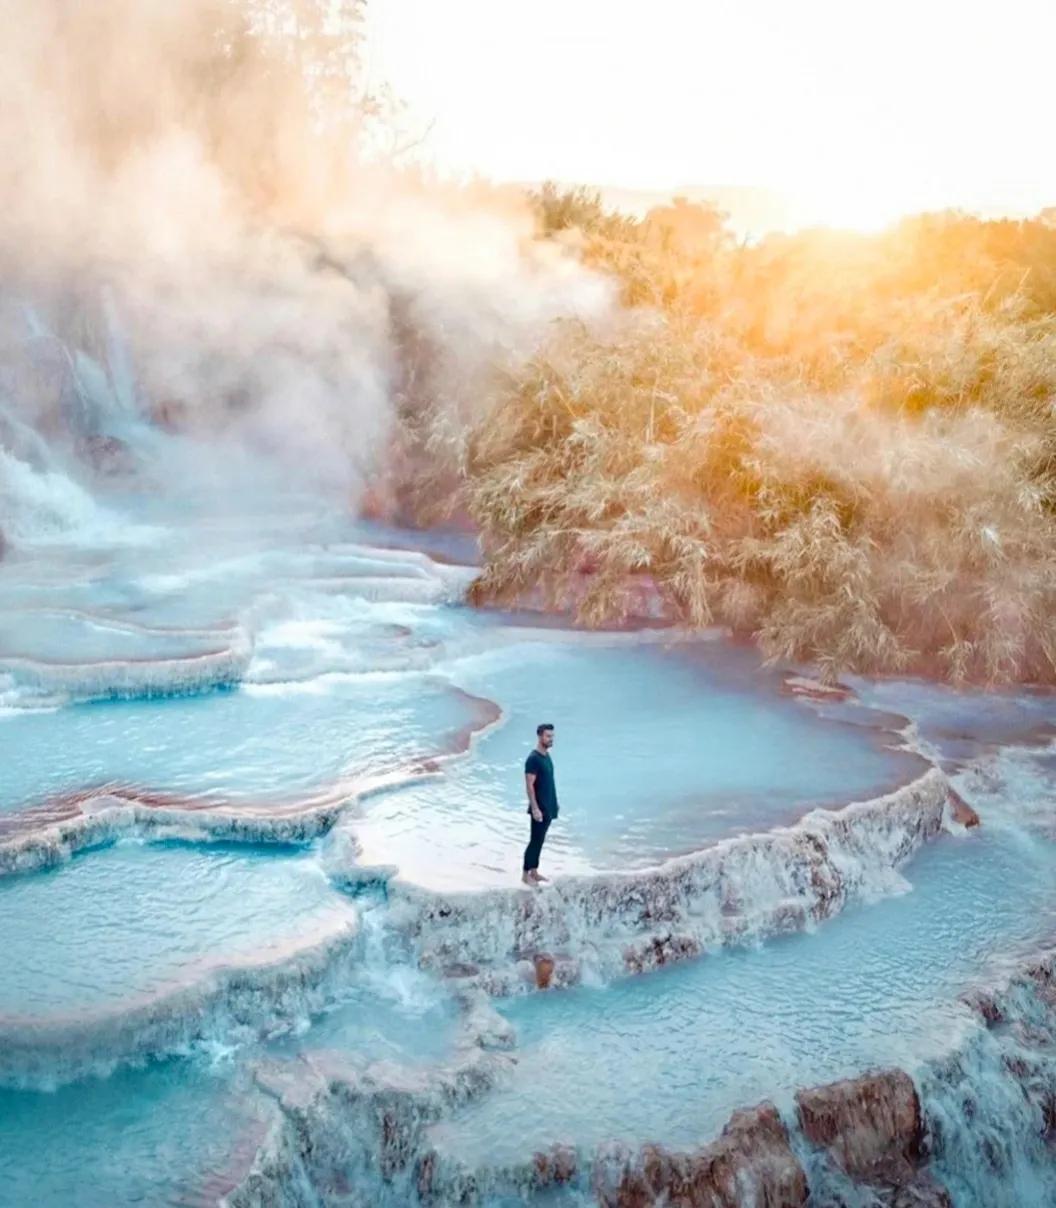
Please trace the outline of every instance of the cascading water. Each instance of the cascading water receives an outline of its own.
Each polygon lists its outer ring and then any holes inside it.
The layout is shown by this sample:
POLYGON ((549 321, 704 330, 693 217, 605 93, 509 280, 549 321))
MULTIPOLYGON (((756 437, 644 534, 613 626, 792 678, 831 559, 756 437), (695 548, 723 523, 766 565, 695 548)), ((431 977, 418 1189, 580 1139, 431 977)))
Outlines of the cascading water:
MULTIPOLYGON (((747 650, 660 629, 586 635, 523 616, 472 613, 458 603, 472 572, 414 549, 417 537, 345 521, 302 495, 251 495, 208 520, 118 480, 106 492, 33 432, 7 422, 0 465, 9 551, 0 566, 0 1187, 0 1204, 173 1204, 718 1203, 905 1203, 1043 1206, 1056 1192, 1048 1139, 1056 1119, 1056 991, 1046 953, 1056 922, 1050 698, 1037 694, 974 695, 913 684, 854 682, 847 700, 766 668, 747 650), (555 721, 562 813, 545 853, 555 884, 536 895, 517 881, 526 828, 520 764, 539 720, 555 721)), ((137 447, 136 385, 112 315, 104 362, 72 358, 84 424, 127 443, 132 457, 157 458, 161 433, 137 447)))
POLYGON ((122 527, 122 521, 114 512, 97 504, 89 493, 56 467, 36 467, 0 447, 0 506, 3 510, 5 539, 15 545, 37 546, 70 543, 100 543, 135 540, 136 532, 122 527))

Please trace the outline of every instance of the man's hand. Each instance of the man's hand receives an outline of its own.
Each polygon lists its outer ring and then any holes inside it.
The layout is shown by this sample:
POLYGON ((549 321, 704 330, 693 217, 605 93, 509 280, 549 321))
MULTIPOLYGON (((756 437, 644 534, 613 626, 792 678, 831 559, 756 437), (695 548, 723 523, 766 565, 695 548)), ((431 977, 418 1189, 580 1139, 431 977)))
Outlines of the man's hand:
POLYGON ((535 792, 536 774, 533 772, 526 772, 525 780, 531 818, 537 823, 542 823, 543 819, 543 815, 541 810, 537 803, 535 792))

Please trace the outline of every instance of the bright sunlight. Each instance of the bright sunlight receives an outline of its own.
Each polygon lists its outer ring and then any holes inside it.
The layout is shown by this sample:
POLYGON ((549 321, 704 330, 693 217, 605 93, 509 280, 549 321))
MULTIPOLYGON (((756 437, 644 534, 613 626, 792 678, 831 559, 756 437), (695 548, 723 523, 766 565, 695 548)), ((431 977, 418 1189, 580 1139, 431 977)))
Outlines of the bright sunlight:
POLYGON ((822 0, 791 4, 775 0, 658 0, 646 5, 623 0, 538 0, 530 6, 490 0, 387 0, 368 9, 368 62, 373 78, 387 81, 408 106, 406 119, 419 134, 428 131, 419 155, 443 169, 524 183, 546 179, 667 192, 694 187, 748 186, 774 190, 783 197, 789 225, 823 223, 871 230, 905 213, 955 206, 995 213, 1033 213, 1056 194, 1056 159, 1036 153, 1050 142, 1049 50, 1056 23, 1051 6, 1032 0, 969 7, 946 0, 906 0, 858 5, 822 0))

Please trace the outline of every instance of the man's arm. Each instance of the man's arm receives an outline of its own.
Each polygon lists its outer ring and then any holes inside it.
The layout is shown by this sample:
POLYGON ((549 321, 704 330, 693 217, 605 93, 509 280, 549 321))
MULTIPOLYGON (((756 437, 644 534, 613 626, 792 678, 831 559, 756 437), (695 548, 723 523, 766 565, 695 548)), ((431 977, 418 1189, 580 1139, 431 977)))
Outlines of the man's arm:
POLYGON ((525 777, 527 794, 532 818, 537 822, 543 822, 543 814, 537 802, 535 791, 535 783, 537 778, 537 774, 533 772, 526 772, 525 777))

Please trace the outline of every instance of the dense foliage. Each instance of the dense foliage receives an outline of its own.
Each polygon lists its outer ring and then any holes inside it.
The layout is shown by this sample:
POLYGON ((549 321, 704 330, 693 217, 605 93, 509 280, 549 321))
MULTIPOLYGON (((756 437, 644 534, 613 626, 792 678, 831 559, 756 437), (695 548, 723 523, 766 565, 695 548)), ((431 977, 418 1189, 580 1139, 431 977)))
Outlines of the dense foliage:
POLYGON ((605 328, 563 322, 538 356, 510 373, 468 437, 465 463, 469 507, 485 538, 486 564, 474 590, 478 601, 512 601, 534 590, 596 623, 622 617, 635 576, 649 575, 674 614, 694 625, 721 623, 757 637, 768 655, 816 661, 826 673, 920 671, 989 682, 1056 679, 1056 226, 1046 220, 986 222, 955 214, 918 217, 876 236, 812 231, 738 245, 718 212, 678 201, 639 220, 606 212, 595 195, 544 188, 534 199, 542 236, 571 244, 585 263, 617 278, 624 306, 605 328))

